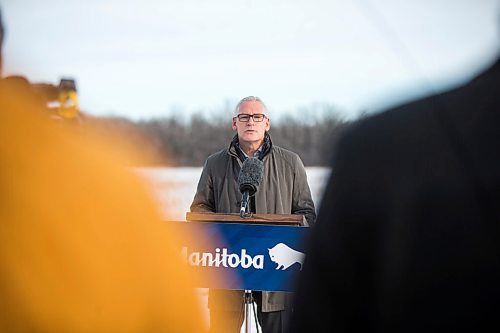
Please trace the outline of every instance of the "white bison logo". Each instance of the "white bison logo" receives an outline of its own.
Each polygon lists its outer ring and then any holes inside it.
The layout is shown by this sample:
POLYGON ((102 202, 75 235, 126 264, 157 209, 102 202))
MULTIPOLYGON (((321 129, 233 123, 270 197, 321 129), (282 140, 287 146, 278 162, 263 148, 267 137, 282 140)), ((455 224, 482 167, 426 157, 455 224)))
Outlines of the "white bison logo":
POLYGON ((279 243, 269 250, 268 248, 269 255, 272 261, 278 264, 277 269, 285 270, 291 266, 296 263, 300 263, 300 270, 302 270, 302 265, 305 258, 305 254, 301 252, 295 250, 289 247, 283 243, 279 243))

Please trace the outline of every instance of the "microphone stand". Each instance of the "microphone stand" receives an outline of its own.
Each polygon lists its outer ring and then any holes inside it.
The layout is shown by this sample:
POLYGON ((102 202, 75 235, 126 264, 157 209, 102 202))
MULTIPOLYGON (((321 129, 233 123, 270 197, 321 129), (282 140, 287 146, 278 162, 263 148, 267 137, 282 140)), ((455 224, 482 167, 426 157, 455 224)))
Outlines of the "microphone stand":
MULTIPOLYGON (((244 306, 245 328, 245 333, 250 333, 251 325, 251 318, 250 313, 254 300, 251 290, 245 290, 244 296, 244 300, 245 308, 244 306)), ((252 214, 256 212, 255 205, 256 207, 255 200, 255 196, 253 195, 249 197, 249 201, 247 205, 245 205, 245 210, 243 213, 243 208, 240 212, 240 217, 245 218, 252 217, 252 214)), ((254 312, 255 322, 258 333, 259 331, 259 324, 257 318, 256 310, 254 307, 254 312)))
POLYGON ((242 205, 240 211, 240 217, 243 218, 248 218, 252 216, 252 213, 250 208, 251 202, 251 198, 248 191, 244 191, 242 197, 242 205))
POLYGON ((255 205, 256 207, 255 200, 255 194, 251 195, 246 191, 245 191, 242 196, 242 206, 240 210, 240 217, 243 218, 248 218, 252 217, 255 212, 255 205))
POLYGON ((253 301, 252 291, 250 290, 245 290, 244 298, 244 302, 245 306, 244 308, 245 326, 245 331, 246 333, 250 333, 251 326, 250 319, 250 312, 253 301))

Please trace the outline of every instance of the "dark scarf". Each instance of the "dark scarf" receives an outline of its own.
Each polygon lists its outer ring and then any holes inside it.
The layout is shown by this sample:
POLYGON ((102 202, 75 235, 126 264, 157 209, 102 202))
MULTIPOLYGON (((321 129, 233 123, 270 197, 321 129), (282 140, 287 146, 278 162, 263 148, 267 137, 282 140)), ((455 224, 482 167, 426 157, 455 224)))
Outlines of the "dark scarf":
MULTIPOLYGON (((272 147, 272 142, 269 134, 266 130, 262 147, 262 152, 260 153, 258 158, 261 160, 271 151, 272 147)), ((239 139, 237 133, 233 138, 230 144, 230 150, 232 146, 233 147, 237 155, 241 162, 245 161, 247 157, 245 155, 241 149, 239 143, 239 139)))

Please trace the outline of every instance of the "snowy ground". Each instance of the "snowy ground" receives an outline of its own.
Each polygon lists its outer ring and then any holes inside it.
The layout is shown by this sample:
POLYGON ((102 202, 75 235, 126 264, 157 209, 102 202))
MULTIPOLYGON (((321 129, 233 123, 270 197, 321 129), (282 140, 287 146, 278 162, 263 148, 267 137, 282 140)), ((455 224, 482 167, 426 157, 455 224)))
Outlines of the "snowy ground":
MULTIPOLYGON (((202 168, 198 167, 168 168, 139 168, 134 170, 146 180, 151 189, 151 193, 158 204, 166 220, 185 220, 186 212, 188 212, 192 200, 194 196, 202 168)), ((330 174, 330 168, 314 167, 308 167, 306 171, 313 199, 318 209, 324 188, 330 174)), ((204 314, 207 325, 209 320, 207 305, 208 293, 208 289, 200 288, 198 292, 202 304, 202 308, 207 310, 204 314)), ((251 332, 257 332, 255 325, 253 312, 251 315, 251 332)), ((242 327, 241 332, 245 332, 245 322, 242 327)))
MULTIPOLYGON (((135 170, 148 181, 155 199, 159 204, 167 220, 185 220, 185 215, 188 211, 196 190, 202 168, 198 167, 166 168, 139 168, 135 170)), ((316 207, 318 207, 322 194, 330 173, 330 169, 322 167, 310 167, 306 169, 308 180, 316 207)))

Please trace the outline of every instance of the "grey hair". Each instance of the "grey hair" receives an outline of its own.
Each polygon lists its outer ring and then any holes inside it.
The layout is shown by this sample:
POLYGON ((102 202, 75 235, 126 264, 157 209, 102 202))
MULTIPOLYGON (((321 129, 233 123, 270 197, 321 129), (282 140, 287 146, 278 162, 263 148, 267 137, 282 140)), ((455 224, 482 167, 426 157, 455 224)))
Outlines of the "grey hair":
POLYGON ((268 118, 269 116, 269 115, 267 107, 265 104, 259 97, 255 96, 247 96, 239 101, 235 108, 234 115, 235 116, 237 116, 239 113, 241 105, 246 102, 251 101, 259 102, 263 107, 264 109, 264 113, 268 118))

